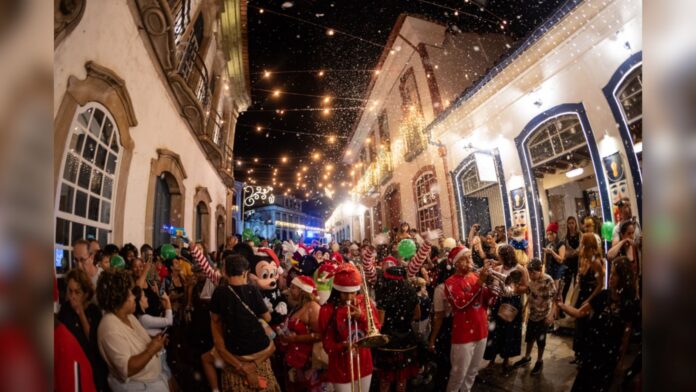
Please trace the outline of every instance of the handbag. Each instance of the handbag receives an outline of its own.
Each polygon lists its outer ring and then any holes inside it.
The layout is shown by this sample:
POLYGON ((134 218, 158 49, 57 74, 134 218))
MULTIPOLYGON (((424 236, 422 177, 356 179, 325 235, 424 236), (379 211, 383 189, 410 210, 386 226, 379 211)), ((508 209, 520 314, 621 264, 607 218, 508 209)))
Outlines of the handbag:
MULTIPOLYGON (((266 335, 272 342, 276 336, 275 331, 271 327, 265 320, 261 318, 256 318, 261 325, 266 335)), ((253 317, 257 317, 256 315, 248 306, 239 296, 229 284, 228 287, 229 289, 242 304, 248 312, 252 314, 253 317)))
POLYGON ((497 314, 499 318, 507 322, 512 322, 516 317, 519 311, 516 307, 508 303, 502 303, 499 308, 497 314))

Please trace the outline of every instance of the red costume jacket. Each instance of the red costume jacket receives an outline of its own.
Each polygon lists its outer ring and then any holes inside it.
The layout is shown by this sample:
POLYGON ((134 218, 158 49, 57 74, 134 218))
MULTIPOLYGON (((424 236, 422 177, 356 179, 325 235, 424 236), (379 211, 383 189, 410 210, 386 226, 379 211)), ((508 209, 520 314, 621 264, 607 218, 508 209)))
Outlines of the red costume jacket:
MULTIPOLYGON (((342 343, 348 342, 347 306, 334 307, 330 302, 321 307, 319 318, 323 346, 329 357, 329 364, 327 374, 328 382, 342 384, 351 382, 349 350, 342 347, 342 343)), ((372 373, 373 368, 371 352, 369 348, 358 349, 360 360, 360 376, 364 377, 372 373)), ((358 321, 358 333, 360 337, 364 336, 368 328, 366 316, 366 310, 364 296, 360 294, 355 298, 362 313, 358 321)), ((381 328, 376 310, 371 302, 372 316, 377 328, 381 328)), ((355 354, 353 359, 354 379, 358 380, 358 360, 355 354)))
POLYGON ((457 274, 453 275, 445 281, 445 294, 453 309, 452 344, 463 344, 478 341, 488 337, 488 327, 487 312, 488 306, 496 299, 495 294, 486 287, 480 285, 478 281, 478 275, 472 272, 470 272, 464 276, 457 274))

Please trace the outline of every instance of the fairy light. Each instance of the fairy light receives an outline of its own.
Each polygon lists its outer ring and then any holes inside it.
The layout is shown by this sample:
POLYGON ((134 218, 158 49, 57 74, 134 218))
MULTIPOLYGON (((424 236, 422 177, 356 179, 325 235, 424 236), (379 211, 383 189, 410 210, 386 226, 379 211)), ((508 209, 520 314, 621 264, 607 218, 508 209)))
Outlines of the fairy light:
POLYGON ((330 136, 329 137, 328 142, 331 144, 335 143, 336 139, 336 137, 332 135, 330 136))
POLYGON ((314 160, 318 160, 320 158, 320 154, 318 153, 314 153, 312 157, 314 160))
POLYGON ((302 169, 303 172, 305 172, 309 169, 308 168, 307 166, 303 166, 302 169))
POLYGON ((375 70, 374 73, 375 75, 379 75, 380 74, 380 70, 375 70))
POLYGON ((261 132, 262 131, 262 127, 261 126, 257 126, 256 129, 257 132, 261 132))
POLYGON ((263 77, 267 79, 270 78, 271 74, 268 70, 264 70, 263 77))
POLYGON ((263 14, 264 13, 264 9, 262 8, 260 8, 259 11, 260 14, 263 14))
POLYGON ((258 158, 254 158, 253 161, 256 163, 258 163, 259 159, 258 158))
POLYGON ((322 69, 321 71, 318 72, 318 76, 321 77, 323 77, 325 73, 322 69))
POLYGON ((331 29, 328 29, 326 32, 327 35, 330 36, 334 36, 335 34, 335 30, 331 29))
POLYGON ((324 96, 323 103, 328 104, 330 102, 331 98, 328 96, 326 96, 325 98, 324 96))
POLYGON ((285 156, 284 155, 281 159, 282 164, 283 163, 287 163, 288 162, 288 158, 285 156))
POLYGON ((242 161, 238 160, 236 162, 237 166, 242 166, 242 161))
POLYGON ((352 154, 351 150, 347 150, 345 154, 346 156, 350 156, 352 154))
POLYGON ((323 114, 326 115, 330 114, 330 109, 326 108, 324 109, 323 110, 323 114))
POLYGON ((280 90, 277 89, 273 91, 273 95, 274 97, 278 97, 280 94, 280 90))

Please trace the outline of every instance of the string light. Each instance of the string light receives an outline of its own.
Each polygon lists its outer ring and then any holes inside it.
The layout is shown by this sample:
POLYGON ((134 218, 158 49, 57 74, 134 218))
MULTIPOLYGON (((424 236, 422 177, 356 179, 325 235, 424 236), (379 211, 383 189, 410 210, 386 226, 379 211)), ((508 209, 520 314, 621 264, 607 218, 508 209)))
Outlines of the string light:
POLYGON ((319 71, 318 75, 319 77, 323 77, 325 73, 324 72, 322 69, 321 71, 319 71))
POLYGON ((323 108, 323 113, 324 115, 328 115, 330 113, 330 109, 326 108, 324 110, 323 108))
POLYGON ((273 96, 276 97, 278 97, 280 94, 280 90, 274 90, 273 92, 273 96))
POLYGON ((288 161, 288 160, 287 156, 283 156, 281 159, 282 164, 283 163, 287 163, 288 161))
POLYGON ((332 135, 328 137, 328 143, 332 144, 336 142, 336 136, 332 135))
POLYGON ((261 126, 257 126, 256 129, 257 132, 261 132, 262 131, 262 127, 261 126))
POLYGON ((335 35, 335 31, 332 29, 328 29, 326 32, 327 35, 329 36, 333 36, 335 35))
POLYGON ((264 70, 263 74, 264 78, 268 78, 266 79, 270 78, 271 74, 269 71, 265 70, 264 70))
POLYGON ((254 158, 253 161, 256 163, 258 163, 259 159, 258 158, 254 158))

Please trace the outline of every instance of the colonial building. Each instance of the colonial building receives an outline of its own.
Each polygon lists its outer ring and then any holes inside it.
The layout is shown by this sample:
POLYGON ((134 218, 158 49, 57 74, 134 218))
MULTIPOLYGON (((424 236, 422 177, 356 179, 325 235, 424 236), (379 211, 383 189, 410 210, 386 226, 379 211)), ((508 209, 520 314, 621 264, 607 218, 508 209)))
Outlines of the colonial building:
POLYGON ((367 107, 356 122, 344 160, 353 166, 351 173, 356 201, 367 207, 360 220, 364 226, 353 239, 369 237, 385 229, 394 227, 404 220, 420 230, 439 228, 450 234, 456 227, 453 200, 449 199, 447 192, 449 177, 445 158, 438 155, 446 151, 426 138, 422 130, 445 110, 465 88, 483 75, 485 71, 510 45, 510 39, 500 34, 453 33, 444 26, 412 15, 402 14, 398 19, 390 35, 366 94, 367 107))
POLYGON ((212 249, 234 231, 232 216, 236 197, 232 151, 236 119, 250 104, 250 94, 246 36, 246 2, 235 0, 133 0, 93 2, 95 1, 56 2, 54 86, 54 163, 56 268, 59 274, 71 268, 70 246, 76 239, 94 237, 103 244, 131 242, 137 246, 147 243, 156 247, 171 240, 164 227, 184 228, 190 238, 203 241, 212 249))
MULTIPOLYGON (((251 229, 254 235, 268 239, 289 240, 297 241, 301 237, 308 240, 315 239, 320 240, 324 239, 325 233, 322 218, 302 212, 302 200, 289 196, 280 195, 264 198, 265 202, 254 198, 254 192, 248 190, 244 195, 245 199, 242 203, 245 207, 243 225, 245 229, 251 229)), ((261 188, 248 186, 247 188, 261 188)))
MULTIPOLYGON (((638 220, 642 215, 642 76, 641 3, 636 0, 577 0, 566 3, 527 38, 517 43, 488 71, 429 121, 426 113, 424 126, 413 127, 421 139, 438 146, 423 151, 423 161, 432 163, 435 178, 425 177, 412 165, 393 165, 392 179, 401 178, 400 189, 408 186, 413 198, 401 194, 399 204, 405 216, 390 218, 391 208, 384 208, 390 225, 399 218, 425 228, 432 213, 442 221, 445 234, 463 238, 472 224, 479 223, 486 229, 499 225, 525 227, 535 254, 539 254, 545 226, 552 221, 559 221, 561 237, 565 234, 566 217, 596 216, 606 221, 616 220, 617 209, 614 203, 627 197, 638 220), (437 206, 435 214, 421 208, 429 205, 437 206), (439 186, 440 192, 432 192, 434 182, 447 186, 439 186)), ((372 191, 364 183, 376 184, 362 174, 354 191, 363 201, 372 191)), ((376 198, 380 202, 397 203, 387 197, 394 191, 389 188, 376 198)), ((368 145, 355 136, 351 149, 368 145)), ((400 132, 395 138, 408 139, 409 132, 400 132)), ((466 76, 467 70, 462 68, 452 76, 466 76)), ((379 112, 382 104, 376 101, 373 112, 379 112)), ((398 151, 391 151, 392 159, 399 159, 398 151)), ((428 86, 425 81, 415 86, 428 86)), ((391 149, 398 150, 393 140, 391 149)), ((383 72, 394 68, 382 67, 383 72)))

